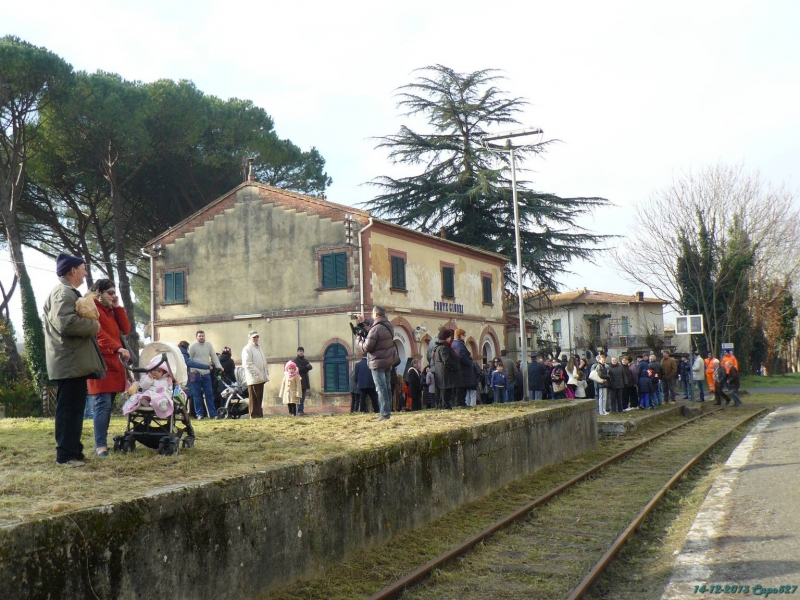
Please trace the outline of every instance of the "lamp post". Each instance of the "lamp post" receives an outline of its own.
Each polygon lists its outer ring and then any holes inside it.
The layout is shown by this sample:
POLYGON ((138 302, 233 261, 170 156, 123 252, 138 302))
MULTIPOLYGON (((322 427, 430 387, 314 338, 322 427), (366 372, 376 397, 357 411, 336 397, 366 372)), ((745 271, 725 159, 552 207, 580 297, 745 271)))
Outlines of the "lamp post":
POLYGON ((481 138, 485 147, 500 151, 508 151, 510 155, 512 182, 512 196, 514 213, 516 256, 516 267, 518 283, 518 313, 520 328, 521 369, 523 376, 523 399, 528 399, 527 354, 527 346, 522 276, 522 267, 519 210, 516 185, 515 153, 511 138, 542 134, 543 130, 534 128, 510 131, 481 138), (501 147, 492 145, 487 142, 505 139, 505 145, 501 147))

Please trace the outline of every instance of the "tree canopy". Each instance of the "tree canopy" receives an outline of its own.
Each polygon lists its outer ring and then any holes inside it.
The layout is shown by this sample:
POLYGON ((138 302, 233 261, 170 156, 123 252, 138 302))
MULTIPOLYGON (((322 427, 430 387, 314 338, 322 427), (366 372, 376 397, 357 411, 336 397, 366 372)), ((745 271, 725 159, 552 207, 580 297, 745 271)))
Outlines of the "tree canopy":
MULTIPOLYGON (((481 141, 492 127, 519 124, 518 117, 527 104, 525 99, 509 96, 495 85, 502 78, 497 71, 489 69, 463 74, 441 65, 425 67, 417 80, 398 89, 398 106, 407 117, 421 117, 427 122, 427 131, 417 131, 404 124, 396 134, 378 138, 377 148, 387 149, 392 162, 422 170, 404 177, 382 176, 370 181, 383 192, 365 204, 376 215, 429 234, 439 234, 443 228, 448 239, 514 257, 514 216, 508 155, 486 147, 481 141)), ((521 234, 523 278, 537 287, 556 290, 558 276, 566 271, 568 262, 576 257, 590 259, 592 249, 606 238, 577 226, 577 219, 588 210, 607 205, 609 201, 598 197, 563 198, 551 193, 533 191, 531 181, 517 181, 521 234)), ((521 146, 515 149, 518 159, 542 153, 552 141, 521 146)), ((507 268, 506 282, 515 282, 516 276, 507 268)))
MULTIPOLYGON (((189 81, 160 80, 149 83, 130 81, 113 72, 76 72, 56 54, 13 37, 0 38, 0 243, 8 246, 23 296, 25 323, 25 334, 41 337, 27 351, 44 346, 36 303, 24 265, 23 245, 55 257, 60 251, 82 255, 90 266, 90 281, 99 276, 115 280, 131 320, 146 316, 135 310, 132 289, 149 294, 149 286, 130 283, 130 278, 149 278, 149 264, 139 254, 146 241, 199 210, 243 180, 243 165, 253 156, 257 175, 262 182, 307 194, 321 196, 332 182, 325 170, 325 160, 316 148, 305 150, 277 134, 271 115, 250 101, 236 98, 225 100, 205 94, 189 81)), ((149 307, 149 298, 136 298, 135 305, 149 307)), ((13 341, 8 335, 0 337, 6 347, 13 341)))

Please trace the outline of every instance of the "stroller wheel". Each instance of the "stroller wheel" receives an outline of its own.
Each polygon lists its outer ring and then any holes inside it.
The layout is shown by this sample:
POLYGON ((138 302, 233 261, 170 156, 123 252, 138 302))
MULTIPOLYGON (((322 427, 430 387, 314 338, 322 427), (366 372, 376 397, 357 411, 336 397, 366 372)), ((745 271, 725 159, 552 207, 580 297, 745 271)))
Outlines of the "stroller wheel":
POLYGON ((222 408, 217 409, 217 418, 219 419, 223 419, 228 417, 229 416, 226 408, 222 406, 222 408))
POLYGON ((135 451, 136 443, 134 439, 124 438, 122 441, 122 451, 126 453, 135 451))
POLYGON ((115 452, 119 452, 123 451, 123 436, 115 436, 114 439, 113 451, 115 452))
POLYGON ((170 440, 169 436, 162 436, 159 440, 158 448, 157 451, 159 455, 166 454, 170 444, 170 440))
POLYGON ((182 444, 184 448, 193 448, 195 439, 194 437, 187 437, 182 440, 182 444))

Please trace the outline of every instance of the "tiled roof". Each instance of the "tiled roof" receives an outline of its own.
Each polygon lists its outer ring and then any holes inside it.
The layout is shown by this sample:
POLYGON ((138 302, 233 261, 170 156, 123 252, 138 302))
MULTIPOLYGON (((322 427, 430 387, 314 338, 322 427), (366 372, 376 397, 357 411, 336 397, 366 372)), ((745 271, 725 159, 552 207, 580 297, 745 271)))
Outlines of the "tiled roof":
POLYGON ((547 296, 541 292, 537 292, 526 295, 526 306, 545 308, 549 306, 563 306, 579 304, 605 304, 634 303, 655 304, 664 305, 669 303, 662 299, 645 297, 640 301, 637 293, 628 295, 590 290, 585 288, 547 296))

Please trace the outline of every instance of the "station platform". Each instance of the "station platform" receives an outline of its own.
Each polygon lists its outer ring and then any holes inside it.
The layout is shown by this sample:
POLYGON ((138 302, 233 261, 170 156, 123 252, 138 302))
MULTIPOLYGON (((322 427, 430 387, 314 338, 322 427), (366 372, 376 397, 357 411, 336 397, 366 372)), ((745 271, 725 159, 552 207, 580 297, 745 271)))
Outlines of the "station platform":
POLYGON ((707 403, 696 403, 680 400, 676 403, 669 403, 649 410, 635 409, 619 413, 612 413, 598 417, 598 434, 602 436, 624 435, 637 429, 644 425, 660 419, 689 414, 693 412, 699 413, 707 403))
POLYGON ((798 507, 796 477, 800 463, 800 404, 782 406, 760 420, 729 457, 720 476, 716 479, 692 525, 683 548, 674 564, 672 577, 662 596, 662 600, 676 600, 694 598, 782 597, 786 595, 800 595, 800 511, 798 507))

